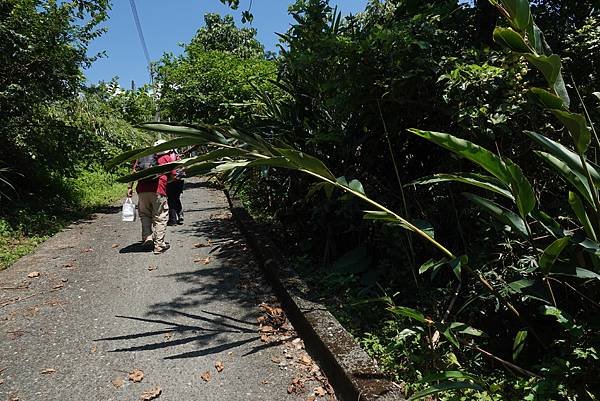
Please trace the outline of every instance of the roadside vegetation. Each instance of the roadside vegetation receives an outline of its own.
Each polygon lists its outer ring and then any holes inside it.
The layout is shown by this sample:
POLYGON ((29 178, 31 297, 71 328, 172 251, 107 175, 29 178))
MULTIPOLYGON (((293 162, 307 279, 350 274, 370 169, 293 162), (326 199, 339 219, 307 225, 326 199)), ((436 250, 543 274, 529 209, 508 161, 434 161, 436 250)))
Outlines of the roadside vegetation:
POLYGON ((107 160, 126 149, 144 144, 143 135, 131 127, 131 122, 150 119, 153 109, 148 90, 124 91, 113 82, 85 88, 82 68, 95 61, 96 56, 87 54, 87 44, 103 32, 98 26, 107 16, 108 2, 103 0, 82 2, 72 1, 57 2, 40 0, 7 0, 0 3, 0 113, 2 121, 0 127, 0 270, 5 268, 74 219, 85 216, 98 207, 110 204, 123 195, 125 186, 115 183, 115 173, 109 173, 103 166, 107 160))
MULTIPOLYGON (((469 400, 596 400, 600 394, 599 325, 600 254, 597 151, 600 145, 593 125, 599 118, 600 10, 594 1, 509 0, 464 2, 371 1, 359 15, 342 17, 324 0, 297 0, 289 8, 295 22, 284 34, 277 58, 261 57, 276 66, 276 75, 250 75, 245 78, 255 93, 250 99, 240 87, 230 101, 187 110, 189 114, 172 116, 182 124, 144 124, 147 131, 172 133, 175 139, 161 147, 198 145, 200 155, 180 161, 190 174, 215 174, 241 196, 253 212, 274 228, 280 242, 331 309, 412 399, 469 400)), ((188 105, 231 90, 227 82, 196 92, 190 83, 219 73, 200 56, 223 52, 222 59, 237 56, 237 63, 256 63, 233 48, 219 49, 195 38, 184 56, 159 63, 171 89, 164 103, 188 105)), ((148 148, 124 154, 112 160, 114 165, 159 148, 148 148)), ((209 29, 232 29, 230 20, 209 29)))

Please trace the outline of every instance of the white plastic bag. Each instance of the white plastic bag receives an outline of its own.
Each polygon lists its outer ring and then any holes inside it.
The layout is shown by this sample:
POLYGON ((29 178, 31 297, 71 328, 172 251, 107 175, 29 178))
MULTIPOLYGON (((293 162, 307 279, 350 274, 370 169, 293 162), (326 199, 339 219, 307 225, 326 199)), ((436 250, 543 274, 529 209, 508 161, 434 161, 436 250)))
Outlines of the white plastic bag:
POLYGON ((135 221, 136 217, 136 210, 135 205, 130 197, 128 197, 125 201, 122 207, 122 221, 130 222, 135 221))

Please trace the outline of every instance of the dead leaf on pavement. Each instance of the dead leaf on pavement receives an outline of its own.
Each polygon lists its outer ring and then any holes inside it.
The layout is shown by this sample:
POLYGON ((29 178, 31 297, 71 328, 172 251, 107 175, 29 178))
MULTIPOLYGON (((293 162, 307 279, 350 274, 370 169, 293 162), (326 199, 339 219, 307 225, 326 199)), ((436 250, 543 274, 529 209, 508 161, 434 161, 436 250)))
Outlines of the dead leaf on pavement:
POLYGON ((140 399, 142 401, 149 401, 158 398, 162 392, 162 389, 158 386, 157 386, 145 391, 141 394, 140 399))
POLYGON ((312 395, 313 396, 309 396, 306 401, 314 401, 316 400, 316 396, 312 395))
POLYGON ((201 378, 206 382, 210 381, 211 380, 211 376, 210 371, 205 371, 205 372, 201 374, 201 378))
POLYGON ((34 271, 35 272, 31 272, 26 276, 29 278, 36 278, 40 276, 40 272, 34 271))
POLYGON ((63 278, 60 280, 64 283, 68 282, 68 278, 63 278))
POLYGON ((217 361, 215 364, 216 371, 220 373, 221 372, 224 370, 224 365, 222 361, 217 361))
POLYGON ((94 251, 94 249, 92 248, 85 248, 87 249, 83 249, 82 252, 83 253, 95 252, 94 251))
POLYGON ((293 340, 292 343, 297 350, 299 350, 304 348, 304 344, 302 339, 298 338, 297 338, 293 340))
POLYGON ((153 271, 158 269, 158 266, 148 266, 148 271, 153 271))
POLYGON ((265 326, 261 327, 260 331, 264 333, 269 333, 274 331, 273 327, 271 326, 265 326))
POLYGON ((171 332, 167 332, 169 333, 165 333, 163 337, 165 341, 166 341, 170 340, 173 336, 173 333, 171 332))
POLYGON ((124 385, 124 381, 122 377, 118 377, 114 379, 111 382, 114 387, 118 389, 119 388, 120 388, 124 385))
POLYGON ((275 356, 271 358, 271 360, 272 362, 277 364, 281 363, 281 359, 279 357, 275 356))
POLYGON ((52 368, 48 368, 44 369, 39 373, 44 374, 52 374, 56 372, 56 370, 52 368))
POLYGON ((305 365, 309 366, 313 363, 312 362, 311 358, 307 355, 306 354, 299 358, 299 362, 305 365))
POLYGON ((322 387, 320 386, 314 389, 314 394, 317 396, 322 397, 326 395, 327 393, 327 391, 322 387))
POLYGON ((205 265, 209 264, 211 259, 210 256, 207 256, 203 261, 202 259, 202 263, 205 265))
POLYGON ((96 345, 93 345, 91 349, 90 348, 90 353, 95 353, 97 352, 97 348, 96 345))
POLYGON ((204 243, 200 242, 193 245, 193 248, 200 248, 212 246, 211 245, 209 240, 208 243, 204 243))
POLYGON ((263 334, 260 336, 260 340, 263 342, 269 342, 269 337, 267 335, 263 334))
POLYGON ((59 289, 64 287, 64 284, 57 284, 52 287, 54 289, 59 289))
POLYGON ((144 377, 144 372, 141 370, 139 369, 135 369, 131 372, 130 372, 128 376, 129 380, 135 382, 133 383, 138 383, 142 381, 144 377))
POLYGON ((113 245, 112 243, 112 248, 118 248, 120 245, 121 244, 115 243, 113 245))

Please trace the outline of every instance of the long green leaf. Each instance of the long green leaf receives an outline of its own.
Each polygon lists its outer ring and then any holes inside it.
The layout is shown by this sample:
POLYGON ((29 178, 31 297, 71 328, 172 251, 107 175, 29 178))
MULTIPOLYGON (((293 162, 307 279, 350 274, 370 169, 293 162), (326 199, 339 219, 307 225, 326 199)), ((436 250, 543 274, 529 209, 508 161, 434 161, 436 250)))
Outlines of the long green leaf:
POLYGON ((424 131, 416 129, 409 129, 408 131, 426 139, 455 153, 465 158, 478 165, 490 173, 495 177, 505 183, 510 182, 510 177, 503 160, 493 153, 484 148, 469 141, 444 133, 429 131, 424 131))
POLYGON ((569 167, 568 165, 552 155, 548 153, 539 151, 534 152, 539 156, 551 167, 557 172, 582 195, 587 202, 591 205, 593 205, 593 201, 592 194, 587 181, 583 175, 569 167))
POLYGON ((305 153, 293 149, 277 148, 275 150, 296 166, 300 168, 336 182, 336 177, 331 172, 325 165, 325 164, 318 159, 305 153))
POLYGON ((468 193, 462 194, 468 199, 503 223, 512 228, 516 233, 525 238, 528 236, 526 226, 524 221, 520 216, 509 210, 497 204, 490 200, 482 198, 476 195, 468 193))
POLYGON ((484 388, 478 384, 474 383, 470 383, 466 381, 460 381, 452 382, 448 381, 435 385, 429 387, 412 395, 407 401, 411 401, 418 400, 430 395, 448 391, 452 390, 467 389, 473 389, 479 391, 484 391, 484 388))
POLYGON ((520 34, 511 28, 495 27, 493 34, 494 41, 508 49, 514 52, 521 53, 530 53, 532 49, 528 45, 520 34))
POLYGON ((389 308, 389 311, 397 315, 404 316, 422 323, 427 323, 429 322, 422 313, 414 309, 406 307, 400 306, 394 306, 389 308))
POLYGON ((563 250, 568 246, 570 242, 570 238, 565 237, 560 239, 556 240, 545 249, 542 254, 539 261, 539 265, 544 274, 548 274, 560 256, 563 250))
POLYGON ((515 198, 515 202, 522 218, 525 219, 528 214, 536 207, 536 201, 535 194, 531 185, 524 175, 520 167, 512 162, 508 158, 505 162, 507 170, 510 176, 510 186, 515 198))
POLYGON ((532 55, 526 55, 527 60, 533 64, 544 76, 549 84, 550 87, 554 87, 561 72, 561 59, 558 55, 554 54, 549 56, 539 55, 532 55))
POLYGON ((569 190, 568 201, 570 205, 581 225, 583 226, 584 230, 589 237, 595 240, 598 240, 594 229, 585 207, 580 197, 575 193, 569 190))
POLYGON ((543 107, 549 109, 560 109, 564 108, 564 103, 562 99, 554 94, 544 89, 534 87, 530 89, 530 97, 534 102, 543 107))
MULTIPOLYGON (((581 159, 577 154, 561 144, 543 135, 530 131, 524 131, 524 133, 541 146, 545 148, 545 150, 569 166, 570 168, 575 170, 583 176, 585 174, 581 159)), ((600 185, 600 175, 594 165, 592 165, 589 161, 585 163, 596 185, 600 185)))
POLYGON ((181 167, 193 161, 194 157, 190 159, 184 159, 165 164, 152 167, 123 177, 118 177, 117 182, 123 183, 132 182, 147 178, 154 177, 161 175, 181 167))
POLYGON ((491 191, 506 197, 514 201, 514 198, 507 186, 502 183, 502 181, 490 176, 473 173, 457 173, 453 174, 437 174, 415 180, 404 186, 417 185, 427 185, 446 182, 458 182, 471 185, 491 191))
POLYGON ((587 150, 591 141, 591 133, 588 127, 586 118, 581 114, 573 113, 563 110, 552 109, 551 111, 565 126, 570 133, 574 141, 577 152, 583 155, 587 150))
POLYGON ((519 31, 526 31, 530 26, 533 22, 529 2, 528 0, 501 0, 502 3, 509 15, 511 24, 519 31))
POLYGON ((206 125, 195 125, 175 123, 153 122, 139 124, 139 127, 147 130, 162 133, 167 133, 179 136, 186 136, 198 139, 198 144, 209 143, 214 143, 227 144, 228 142, 224 135, 220 133, 217 127, 206 125))
POLYGON ((522 351, 523 350, 528 333, 527 330, 520 330, 516 335, 513 344, 513 352, 512 354, 513 360, 517 360, 517 359, 519 355, 522 351))
POLYGON ((533 189, 531 185, 519 167, 507 158, 505 161, 493 153, 486 149, 469 141, 455 137, 449 134, 429 131, 423 131, 415 129, 410 129, 409 131, 443 147, 459 155, 464 157, 483 168, 506 185, 509 185, 520 213, 523 218, 533 210, 536 202, 533 189))

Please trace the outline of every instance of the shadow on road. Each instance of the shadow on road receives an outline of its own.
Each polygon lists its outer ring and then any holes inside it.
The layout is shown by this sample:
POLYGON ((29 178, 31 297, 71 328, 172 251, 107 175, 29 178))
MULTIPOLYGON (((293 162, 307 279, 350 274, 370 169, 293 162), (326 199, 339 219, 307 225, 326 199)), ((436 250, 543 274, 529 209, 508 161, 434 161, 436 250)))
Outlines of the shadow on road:
POLYGON ((146 253, 151 252, 154 250, 152 248, 146 247, 141 243, 137 242, 126 246, 119 250, 120 255, 121 254, 134 253, 146 253))
MULTIPOLYGON (((210 243, 211 249, 197 249, 205 256, 210 254, 210 263, 204 265, 193 262, 194 254, 186 255, 195 269, 157 276, 158 280, 173 280, 182 291, 170 300, 156 303, 149 306, 144 317, 128 316, 116 316, 121 319, 133 320, 147 325, 148 329, 128 334, 95 340, 126 342, 110 352, 125 352, 148 351, 173 348, 176 353, 162 358, 167 360, 200 357, 241 347, 244 357, 282 343, 277 341, 265 343, 261 342, 257 318, 260 314, 257 306, 262 302, 273 302, 273 295, 234 221, 226 207, 208 207, 195 212, 187 210, 185 225, 177 228, 178 236, 198 237, 198 241, 210 243), (185 346, 185 353, 180 347, 185 346), (165 326, 160 328, 157 324, 165 326)), ((132 244, 120 250, 120 253, 145 252, 140 244, 132 244)))

